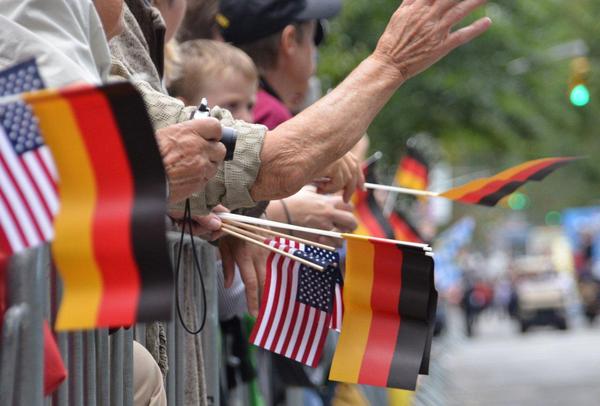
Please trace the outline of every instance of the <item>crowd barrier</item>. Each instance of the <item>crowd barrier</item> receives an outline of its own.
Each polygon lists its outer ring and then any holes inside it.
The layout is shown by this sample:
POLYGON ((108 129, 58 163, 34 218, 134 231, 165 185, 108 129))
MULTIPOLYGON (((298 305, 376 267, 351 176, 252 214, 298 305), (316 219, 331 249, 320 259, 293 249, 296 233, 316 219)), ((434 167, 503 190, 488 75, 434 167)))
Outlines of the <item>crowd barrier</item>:
MULTIPOLYGON (((59 333, 55 336, 69 376, 51 397, 43 397, 43 319, 53 322, 61 293, 60 283, 50 265, 50 255, 48 246, 27 251, 12 258, 7 271, 8 307, 3 320, 0 353, 0 403, 4 406, 28 405, 67 406, 129 406, 133 404, 133 364, 132 341, 135 339, 145 346, 146 325, 141 324, 109 334, 108 329, 99 329, 82 332, 59 333)), ((210 405, 219 405, 219 337, 217 307, 216 248, 196 238, 194 245, 197 251, 207 297, 207 318, 205 327, 199 337, 192 336, 182 328, 173 305, 173 318, 166 325, 166 350, 168 358, 168 370, 165 383, 169 405, 189 404, 189 399, 197 399, 198 404, 203 404, 200 398, 205 392, 210 405), (190 387, 197 387, 198 394, 190 394, 190 387), (190 373, 192 367, 198 373, 190 373)), ((186 237, 183 249, 183 258, 177 286, 185 320, 191 326, 198 324, 202 310, 202 289, 193 264, 191 241, 186 237)), ((168 233, 169 253, 173 263, 179 247, 179 233, 168 233)))

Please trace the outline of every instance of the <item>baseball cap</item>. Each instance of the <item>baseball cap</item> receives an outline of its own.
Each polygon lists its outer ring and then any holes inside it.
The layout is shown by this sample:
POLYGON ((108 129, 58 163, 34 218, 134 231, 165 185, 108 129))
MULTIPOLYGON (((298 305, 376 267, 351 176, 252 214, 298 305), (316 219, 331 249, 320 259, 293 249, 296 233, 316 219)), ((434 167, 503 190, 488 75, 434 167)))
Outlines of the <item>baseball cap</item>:
POLYGON ((323 39, 324 30, 321 21, 335 16, 340 12, 342 4, 340 0, 220 0, 220 11, 216 19, 220 27, 225 40, 236 45, 250 43, 281 31, 284 27, 292 23, 316 20, 318 24, 315 40, 317 44, 323 39))

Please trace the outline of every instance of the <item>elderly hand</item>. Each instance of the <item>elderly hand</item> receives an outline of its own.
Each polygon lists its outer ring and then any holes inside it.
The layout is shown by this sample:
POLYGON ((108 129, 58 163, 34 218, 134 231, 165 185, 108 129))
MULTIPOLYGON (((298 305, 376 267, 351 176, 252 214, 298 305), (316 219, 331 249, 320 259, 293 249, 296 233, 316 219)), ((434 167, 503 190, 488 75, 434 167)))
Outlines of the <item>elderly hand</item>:
MULTIPOLYGON (((225 234, 221 231, 222 222, 220 218, 216 213, 229 212, 229 210, 221 205, 214 207, 211 213, 205 216, 192 215, 192 234, 205 240, 212 241, 222 237, 225 234)), ((170 211, 169 215, 174 221, 182 227, 183 212, 170 211)), ((186 233, 187 231, 187 225, 186 227, 186 233)))
POLYGON ((221 135, 221 126, 217 119, 210 118, 191 120, 160 129, 156 133, 157 141, 168 179, 169 191, 169 203, 176 203, 188 197, 193 193, 201 190, 216 173, 219 164, 223 161, 226 151, 225 146, 219 142, 221 135))
POLYGON ((322 172, 322 176, 328 181, 319 181, 317 185, 319 193, 334 193, 343 190, 343 196, 344 202, 348 202, 353 194, 357 187, 362 188, 364 184, 364 177, 359 162, 352 152, 349 152, 341 158, 330 165, 322 172))
POLYGON ((265 276, 266 264, 268 253, 266 249, 258 247, 238 238, 230 236, 226 236, 219 240, 219 247, 221 255, 224 277, 224 285, 227 289, 232 284, 235 270, 236 263, 245 286, 248 309, 249 313, 254 317, 258 316, 259 304, 259 290, 263 287, 265 280, 265 276))
MULTIPOLYGON (((289 212, 293 224, 297 225, 325 230, 337 230, 341 232, 352 232, 357 226, 357 222, 353 214, 353 206, 344 202, 340 196, 322 195, 309 190, 304 189, 296 194, 284 200, 289 212)), ((269 219, 282 222, 288 222, 280 201, 274 201, 268 206, 267 213, 269 219)), ((295 233, 300 237, 338 247, 342 244, 342 240, 332 239, 327 239, 313 235, 295 233)))
POLYGON ((451 32, 451 28, 486 2, 483 0, 404 0, 392 17, 373 54, 374 58, 394 68, 401 76, 401 80, 406 80, 426 69, 457 47, 470 41, 488 29, 491 23, 489 18, 485 17, 463 28, 451 32))

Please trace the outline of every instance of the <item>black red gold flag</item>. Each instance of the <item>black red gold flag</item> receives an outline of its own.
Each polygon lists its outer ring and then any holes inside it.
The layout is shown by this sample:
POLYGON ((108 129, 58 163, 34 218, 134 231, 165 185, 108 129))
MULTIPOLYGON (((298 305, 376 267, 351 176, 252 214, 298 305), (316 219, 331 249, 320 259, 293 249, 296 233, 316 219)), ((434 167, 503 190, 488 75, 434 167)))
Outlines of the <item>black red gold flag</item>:
POLYGON ((397 186, 420 190, 424 190, 428 187, 429 179, 429 168, 427 162, 420 152, 415 149, 408 147, 405 155, 401 160, 398 165, 396 173, 394 178, 394 182, 397 186))
POLYGON ((343 327, 331 368, 330 379, 339 381, 414 390, 419 373, 427 373, 436 297, 433 278, 434 266, 433 259, 420 249, 398 245, 391 241, 352 235, 343 235, 347 243, 347 258, 343 297, 344 309, 343 327))
POLYGON ((574 157, 559 157, 557 158, 546 158, 529 161, 514 167, 508 169, 492 177, 477 179, 459 187, 451 189, 440 194, 440 196, 453 200, 469 204, 477 204, 487 206, 494 206, 503 198, 511 194, 528 181, 541 181, 547 176, 555 170, 573 161, 579 159, 574 157))
MULTIPOLYGON (((352 200, 355 208, 354 213, 358 221, 358 226, 354 233, 361 235, 368 235, 381 238, 394 238, 394 231, 388 219, 384 214, 379 204, 376 199, 372 189, 357 190, 354 195, 352 200)), ((365 166, 363 170, 366 182, 377 183, 377 178, 375 172, 376 165, 374 161, 365 166)))
POLYGON ((59 177, 60 208, 54 222, 55 238, 52 248, 53 257, 64 284, 63 296, 57 317, 56 329, 65 330, 130 325, 138 321, 167 320, 171 314, 173 278, 167 248, 165 222, 166 210, 166 180, 161 158, 154 136, 154 132, 141 97, 130 83, 120 83, 97 87, 89 86, 22 94, 21 99, 30 106, 39 123, 42 135, 53 154, 59 177))

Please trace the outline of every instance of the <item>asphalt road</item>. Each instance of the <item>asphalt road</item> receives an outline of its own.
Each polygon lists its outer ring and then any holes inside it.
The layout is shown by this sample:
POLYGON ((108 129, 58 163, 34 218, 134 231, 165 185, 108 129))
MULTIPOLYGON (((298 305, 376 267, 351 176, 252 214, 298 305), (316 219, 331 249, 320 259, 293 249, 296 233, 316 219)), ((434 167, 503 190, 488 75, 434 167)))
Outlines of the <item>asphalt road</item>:
POLYGON ((451 406, 554 406, 600 406, 600 323, 591 328, 580 324, 565 332, 550 329, 534 329, 522 335, 510 320, 491 315, 483 317, 476 328, 476 336, 470 340, 464 337, 454 314, 451 318, 453 327, 438 350, 438 372, 442 374, 435 403, 451 406))

